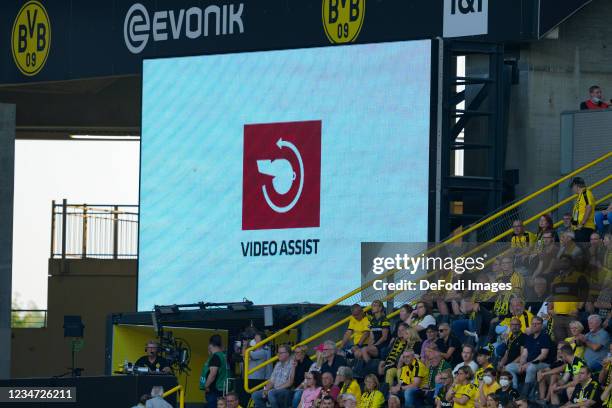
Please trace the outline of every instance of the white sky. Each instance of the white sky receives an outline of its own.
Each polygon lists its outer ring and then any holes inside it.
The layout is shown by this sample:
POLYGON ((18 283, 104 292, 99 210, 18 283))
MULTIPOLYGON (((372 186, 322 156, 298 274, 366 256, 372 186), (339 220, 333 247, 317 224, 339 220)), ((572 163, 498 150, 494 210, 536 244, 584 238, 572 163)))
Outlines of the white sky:
POLYGON ((103 141, 59 141, 17 140, 15 148, 15 182, 13 240, 13 281, 12 285, 13 299, 22 308, 47 308, 47 287, 48 259, 50 254, 51 202, 54 198, 58 202, 65 198, 71 203, 114 204, 138 204, 139 142, 103 141))

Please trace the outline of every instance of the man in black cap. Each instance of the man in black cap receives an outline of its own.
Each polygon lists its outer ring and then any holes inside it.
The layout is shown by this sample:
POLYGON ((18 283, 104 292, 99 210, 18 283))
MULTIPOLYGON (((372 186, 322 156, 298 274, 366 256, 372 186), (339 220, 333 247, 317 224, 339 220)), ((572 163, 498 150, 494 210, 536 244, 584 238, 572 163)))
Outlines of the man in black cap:
POLYGON ((575 177, 571 184, 572 192, 577 195, 573 208, 572 215, 572 225, 574 229, 575 237, 575 242, 589 242, 590 236, 595 230, 595 200, 591 191, 587 189, 585 181, 580 177, 575 177))

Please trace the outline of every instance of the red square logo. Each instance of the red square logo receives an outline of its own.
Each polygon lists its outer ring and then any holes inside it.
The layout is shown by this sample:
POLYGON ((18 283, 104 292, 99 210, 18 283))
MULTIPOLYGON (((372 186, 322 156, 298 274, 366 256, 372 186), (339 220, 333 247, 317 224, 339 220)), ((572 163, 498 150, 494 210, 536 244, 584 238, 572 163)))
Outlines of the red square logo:
POLYGON ((244 125, 243 187, 242 230, 250 230, 319 227, 320 220, 321 121, 293 122, 244 125))

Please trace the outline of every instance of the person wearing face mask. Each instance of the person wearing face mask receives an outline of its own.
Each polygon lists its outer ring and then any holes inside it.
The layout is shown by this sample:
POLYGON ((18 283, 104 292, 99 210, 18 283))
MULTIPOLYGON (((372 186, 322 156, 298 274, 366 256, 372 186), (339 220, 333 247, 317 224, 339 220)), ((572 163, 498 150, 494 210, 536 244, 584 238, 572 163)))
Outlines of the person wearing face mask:
POLYGON ((591 110, 606 109, 610 107, 610 103, 603 102, 603 97, 601 88, 597 85, 594 85, 589 88, 589 99, 585 101, 580 104, 580 110, 591 110))
POLYGON ((511 386, 512 382, 512 375, 507 371, 502 371, 500 375, 499 383, 500 387, 494 394, 498 399, 503 406, 507 405, 509 402, 517 400, 520 396, 519 392, 511 386))
POLYGON ((484 370, 484 374, 481 380, 478 385, 479 397, 476 401, 476 407, 487 407, 487 402, 488 396, 492 395, 501 387, 496 378, 496 370, 491 367, 484 370))

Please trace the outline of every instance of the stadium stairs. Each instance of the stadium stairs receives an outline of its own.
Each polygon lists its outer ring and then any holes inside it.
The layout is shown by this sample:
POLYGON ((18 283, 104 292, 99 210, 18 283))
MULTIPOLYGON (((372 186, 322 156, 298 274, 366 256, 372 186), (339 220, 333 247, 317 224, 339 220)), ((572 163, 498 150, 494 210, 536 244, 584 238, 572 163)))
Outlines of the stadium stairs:
MULTIPOLYGON (((538 218, 545 214, 562 214, 570 208, 576 196, 571 194, 562 199, 557 198, 567 191, 568 181, 577 176, 583 177, 587 182, 587 188, 592 191, 596 199, 596 206, 609 202, 612 197, 612 151, 602 156, 549 184, 539 190, 509 204, 463 230, 457 231, 442 242, 426 250, 424 255, 431 254, 451 244, 472 242, 467 251, 462 253, 454 252, 455 256, 474 256, 485 250, 490 254, 494 243, 507 241, 507 237, 512 234, 512 222, 517 219, 521 219, 528 230, 536 230, 538 218)), ((290 330, 298 329, 308 322, 312 321, 324 313, 330 313, 338 306, 381 300, 389 305, 395 300, 395 310, 387 315, 393 317, 400 313, 398 307, 405 303, 414 303, 418 300, 413 293, 413 298, 402 298, 398 295, 408 296, 405 291, 388 292, 366 291, 372 284, 372 280, 340 297, 263 340, 263 341, 247 349, 244 356, 244 389, 251 393, 263 387, 265 383, 251 388, 248 384, 248 375, 270 364, 274 364, 277 360, 276 356, 254 367, 249 367, 249 356, 251 352, 267 344, 271 344, 290 330)), ((335 322, 295 344, 292 349, 304 345, 315 346, 326 340, 340 340, 329 336, 337 335, 338 329, 346 327, 350 316, 346 314, 346 307, 336 317, 335 322)), ((377 279, 402 279, 401 271, 393 269, 377 277, 377 279)), ((488 258, 490 263, 498 254, 488 258)), ((555 226, 559 226, 563 221, 558 221, 555 226)), ((369 305, 363 309, 369 311, 369 305)), ((555 219, 562 219, 558 215, 555 219)))

